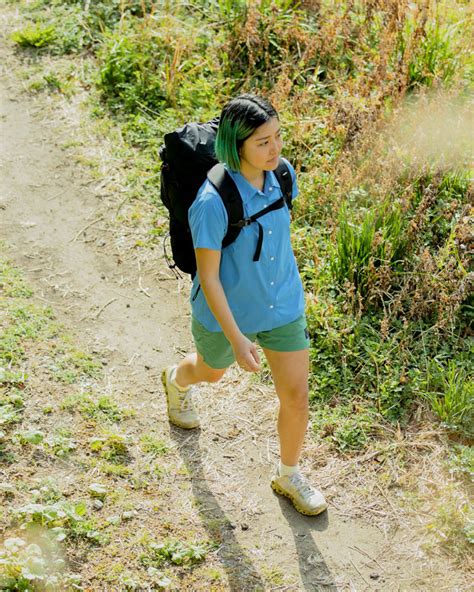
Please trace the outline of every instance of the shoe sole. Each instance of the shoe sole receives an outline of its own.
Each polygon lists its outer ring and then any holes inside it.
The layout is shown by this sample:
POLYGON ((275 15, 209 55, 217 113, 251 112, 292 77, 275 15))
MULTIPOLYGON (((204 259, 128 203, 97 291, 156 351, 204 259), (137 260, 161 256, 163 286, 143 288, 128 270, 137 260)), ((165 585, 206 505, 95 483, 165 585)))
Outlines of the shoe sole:
POLYGON ((326 510, 328 506, 326 505, 318 507, 315 511, 311 512, 304 509, 300 506, 293 496, 284 490, 275 482, 271 482, 271 488, 277 493, 288 498, 292 503, 296 510, 300 513, 307 516, 315 516, 320 514, 326 510))
POLYGON ((173 419, 170 414, 170 406, 168 392, 166 376, 166 369, 164 369, 161 375, 161 379, 166 396, 167 406, 167 411, 170 423, 178 427, 185 429, 194 429, 201 426, 199 422, 192 425, 182 423, 177 420, 173 419))

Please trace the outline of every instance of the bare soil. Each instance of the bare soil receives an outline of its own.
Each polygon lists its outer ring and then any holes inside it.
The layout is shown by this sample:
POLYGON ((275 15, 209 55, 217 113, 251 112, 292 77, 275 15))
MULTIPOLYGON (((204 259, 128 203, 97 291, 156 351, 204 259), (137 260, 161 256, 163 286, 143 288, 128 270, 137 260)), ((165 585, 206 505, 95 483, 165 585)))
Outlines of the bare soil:
MULTIPOLYGON (((213 559, 226 575, 217 590, 247 591, 262 590, 454 591, 467 589, 464 575, 441 555, 427 556, 415 532, 413 519, 397 519, 398 499, 382 497, 373 484, 363 480, 365 466, 375 462, 368 454, 358 458, 341 458, 308 439, 303 469, 328 497, 329 511, 316 518, 301 517, 288 503, 271 492, 269 481, 278 457, 276 430, 277 399, 268 380, 258 380, 233 368, 219 385, 201 388, 196 399, 203 427, 190 433, 168 425, 164 397, 159 378, 162 367, 173 362, 192 347, 189 328, 188 287, 186 280, 174 280, 158 250, 143 253, 132 247, 140 229, 116 221, 124 197, 105 182, 111 171, 104 171, 104 179, 93 176, 86 166, 78 164, 78 153, 86 146, 101 149, 101 138, 88 135, 80 123, 85 114, 78 99, 65 100, 51 95, 26 93, 14 72, 20 65, 8 41, 3 40, 0 52, 1 193, 0 198, 1 234, 13 263, 23 270, 38 302, 50 304, 59 320, 83 348, 105 359, 104 372, 116 396, 137 412, 128 427, 136 435, 150 433, 163 435, 173 443, 174 471, 168 471, 165 484, 148 492, 133 494, 141 513, 135 531, 162 532, 164 523, 171 524, 173 533, 203 532, 222 542, 213 559)), ((119 590, 121 586, 104 583, 98 574, 117 563, 127 563, 128 541, 123 541, 123 555, 100 548, 74 565, 92 590, 119 590)), ((73 488, 75 473, 64 466, 45 465, 43 470, 73 488)), ((42 468, 24 467, 24 478, 34 479, 42 468)), ((65 394, 56 386, 46 394, 53 400, 65 394)), ((188 583, 182 589, 201 590, 200 582, 188 583)))

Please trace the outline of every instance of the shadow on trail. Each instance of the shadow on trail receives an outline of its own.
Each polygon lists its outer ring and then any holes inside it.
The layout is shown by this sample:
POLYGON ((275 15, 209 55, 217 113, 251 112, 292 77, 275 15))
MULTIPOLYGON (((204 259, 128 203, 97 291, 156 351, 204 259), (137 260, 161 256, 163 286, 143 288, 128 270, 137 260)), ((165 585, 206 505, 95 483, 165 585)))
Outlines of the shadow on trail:
POLYGON ((295 547, 297 551, 302 590, 314 592, 337 592, 338 588, 332 575, 314 541, 313 533, 325 531, 328 527, 329 521, 329 516, 327 510, 317 517, 309 517, 299 514, 291 505, 288 499, 277 496, 280 506, 282 515, 287 521, 292 531, 295 542, 295 547))
MULTIPOLYGON (((174 441, 186 466, 199 513, 211 539, 221 543, 218 554, 227 575, 230 592, 264 592, 271 589, 262 578, 246 552, 240 545, 234 533, 234 527, 228 517, 221 508, 215 496, 209 488, 203 469, 202 451, 199 445, 201 430, 185 431, 170 425, 170 436, 174 441)), ((337 587, 326 564, 313 539, 313 531, 325 531, 329 523, 327 511, 318 517, 305 517, 296 512, 287 500, 278 496, 282 514, 288 522, 293 534, 298 557, 300 575, 302 588, 297 589, 314 592, 337 592, 337 587)), ((296 588, 290 589, 296 592, 296 588)), ((286 590, 290 588, 282 587, 286 590)))
POLYGON ((200 430, 194 430, 190 433, 170 425, 170 436, 175 442, 188 471, 195 500, 204 525, 209 532, 210 538, 221 543, 218 554, 222 564, 227 574, 230 592, 265 592, 265 584, 251 560, 239 544, 234 534, 233 527, 229 519, 223 511, 214 495, 209 488, 204 474, 201 450, 199 446, 200 430))

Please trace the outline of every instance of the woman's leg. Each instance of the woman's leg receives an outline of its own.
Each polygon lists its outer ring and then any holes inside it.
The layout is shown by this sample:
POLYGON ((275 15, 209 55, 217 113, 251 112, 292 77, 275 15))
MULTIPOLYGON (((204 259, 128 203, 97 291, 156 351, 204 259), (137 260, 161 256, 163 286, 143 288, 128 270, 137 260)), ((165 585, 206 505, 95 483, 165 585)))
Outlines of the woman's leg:
POLYGON ((175 379, 179 386, 184 388, 200 382, 218 382, 224 375, 227 369, 215 369, 206 364, 199 353, 191 353, 181 360, 178 365, 176 370, 175 379))
POLYGON ((278 421, 278 430, 280 441, 280 454, 281 464, 271 483, 271 487, 278 493, 287 497, 291 500, 298 511, 306 515, 318 515, 327 508, 327 504, 321 492, 311 486, 308 482, 300 473, 297 466, 299 461, 308 423, 308 393, 309 353, 308 349, 284 353, 263 349, 271 369, 275 386, 280 402, 278 421))
POLYGON ((309 349, 292 352, 280 352, 264 349, 264 353, 269 364, 280 405, 277 424, 280 443, 281 462, 286 465, 293 466, 298 464, 308 424, 308 387, 309 365, 309 349))
POLYGON ((173 424, 183 428, 190 429, 198 427, 200 424, 198 416, 192 402, 192 391, 191 386, 199 382, 217 382, 224 374, 226 369, 218 370, 214 369, 207 365, 198 353, 188 354, 177 366, 170 366, 164 369, 162 373, 162 381, 167 398, 168 415, 170 420, 173 424))

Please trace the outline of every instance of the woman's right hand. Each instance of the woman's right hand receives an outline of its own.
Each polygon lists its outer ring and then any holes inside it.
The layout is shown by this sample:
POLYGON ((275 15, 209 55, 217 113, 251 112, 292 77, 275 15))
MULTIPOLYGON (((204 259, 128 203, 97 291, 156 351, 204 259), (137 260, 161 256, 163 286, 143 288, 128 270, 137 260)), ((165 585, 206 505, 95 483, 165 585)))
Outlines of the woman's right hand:
POLYGON ((260 370, 260 359, 257 350, 256 345, 243 334, 236 342, 232 343, 232 346, 237 363, 242 369, 251 372, 256 372, 260 370))

